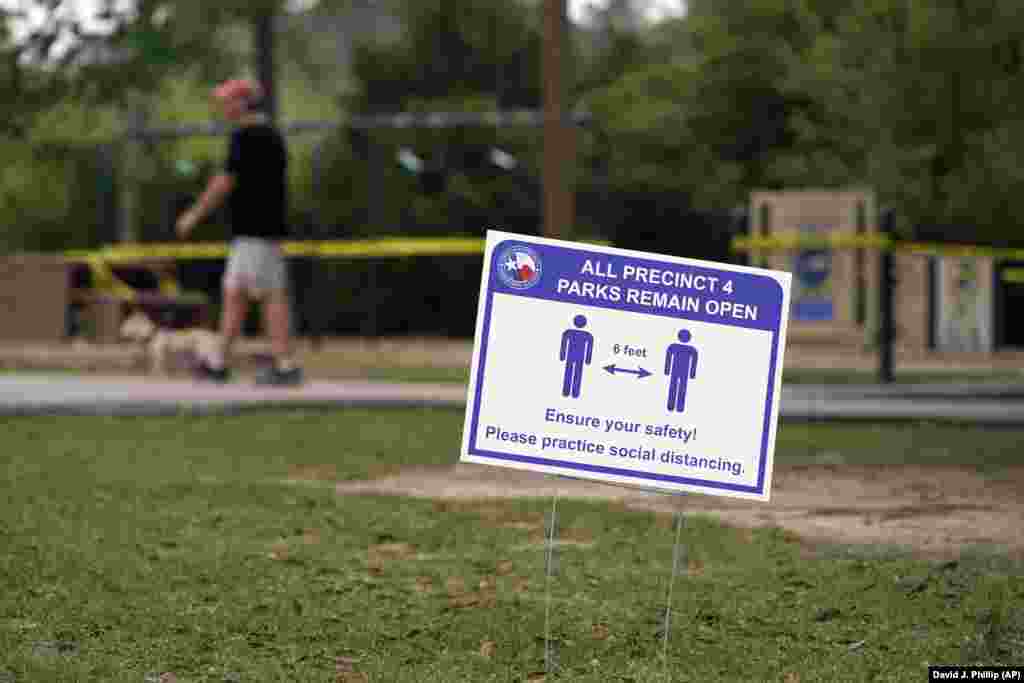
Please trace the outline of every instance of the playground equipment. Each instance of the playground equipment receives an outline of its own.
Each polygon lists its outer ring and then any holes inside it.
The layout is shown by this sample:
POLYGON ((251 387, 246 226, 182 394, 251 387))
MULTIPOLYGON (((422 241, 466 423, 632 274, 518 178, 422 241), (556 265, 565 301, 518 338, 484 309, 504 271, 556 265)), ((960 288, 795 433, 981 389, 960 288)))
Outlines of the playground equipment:
POLYGON ((733 240, 733 249, 750 253, 751 264, 793 271, 794 287, 790 334, 795 343, 820 343, 842 348, 875 348, 879 355, 879 377, 882 382, 893 382, 895 357, 898 350, 979 353, 1024 346, 1024 335, 1019 331, 1013 309, 1024 304, 1024 282, 1015 281, 1024 250, 969 244, 911 242, 898 239, 894 230, 895 211, 876 208, 874 194, 868 190, 803 190, 779 192, 751 193, 751 234, 733 240))

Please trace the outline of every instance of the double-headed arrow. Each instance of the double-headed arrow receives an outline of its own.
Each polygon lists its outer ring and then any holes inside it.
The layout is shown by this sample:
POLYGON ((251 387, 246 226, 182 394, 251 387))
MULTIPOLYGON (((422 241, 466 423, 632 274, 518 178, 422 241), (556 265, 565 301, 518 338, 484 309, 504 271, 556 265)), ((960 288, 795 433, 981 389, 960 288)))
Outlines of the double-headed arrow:
POLYGON ((637 370, 623 368, 619 368, 614 364, 612 364, 604 367, 605 370, 614 375, 617 373, 625 373, 637 375, 639 380, 653 374, 641 367, 637 370))

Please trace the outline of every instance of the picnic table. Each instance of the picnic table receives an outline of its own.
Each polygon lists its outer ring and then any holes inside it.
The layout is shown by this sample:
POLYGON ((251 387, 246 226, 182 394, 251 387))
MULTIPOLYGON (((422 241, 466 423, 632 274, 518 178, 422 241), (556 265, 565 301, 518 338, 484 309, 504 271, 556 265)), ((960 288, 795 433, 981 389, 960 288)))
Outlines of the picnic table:
POLYGON ((98 343, 116 343, 119 338, 120 325, 126 316, 135 310, 142 310, 161 325, 176 328, 208 325, 211 321, 212 304, 203 293, 182 291, 176 279, 174 261, 166 259, 141 259, 111 264, 98 257, 67 257, 58 255, 21 253, 0 257, 0 341, 59 341, 83 335, 98 343))
MULTIPOLYGON (((175 276, 175 262, 167 259, 140 259, 113 265, 94 257, 75 262, 70 274, 69 302, 72 314, 78 314, 77 319, 88 324, 91 338, 98 343, 115 343, 119 338, 120 326, 126 316, 139 309, 162 326, 176 329, 207 326, 211 323, 212 304, 204 294, 182 290, 175 276)), ((82 332, 71 324, 70 335, 82 332)))

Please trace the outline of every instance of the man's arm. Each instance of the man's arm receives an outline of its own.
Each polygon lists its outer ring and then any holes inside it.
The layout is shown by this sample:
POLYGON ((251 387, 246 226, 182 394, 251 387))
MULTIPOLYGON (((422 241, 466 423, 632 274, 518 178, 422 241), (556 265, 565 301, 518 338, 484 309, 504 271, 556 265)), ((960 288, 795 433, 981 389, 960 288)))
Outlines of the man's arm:
POLYGON ((698 353, 696 349, 692 349, 692 356, 690 366, 690 378, 695 380, 698 358, 698 353))
POLYGON ((223 171, 211 178, 202 194, 195 204, 182 214, 177 223, 177 230, 180 237, 184 238, 188 236, 197 224, 222 205, 235 186, 235 179, 233 175, 223 171))
POLYGON ((234 188, 235 184, 235 176, 223 171, 211 178, 206 189, 193 208, 199 215, 201 219, 205 217, 220 207, 234 188))
POLYGON ((222 171, 210 179, 204 192, 194 205, 187 210, 180 218, 177 225, 178 234, 182 238, 186 238, 195 226, 223 204, 226 198, 235 187, 237 174, 242 164, 244 142, 240 131, 235 131, 229 138, 226 161, 222 171))

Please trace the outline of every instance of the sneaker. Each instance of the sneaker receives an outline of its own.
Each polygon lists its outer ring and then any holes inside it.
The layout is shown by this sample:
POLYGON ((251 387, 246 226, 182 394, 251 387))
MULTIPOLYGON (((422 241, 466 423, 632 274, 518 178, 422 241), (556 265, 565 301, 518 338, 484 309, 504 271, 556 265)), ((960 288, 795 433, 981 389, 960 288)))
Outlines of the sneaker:
POLYGON ((302 369, 298 367, 294 367, 287 370, 281 370, 276 367, 271 367, 256 377, 255 382, 258 385, 271 386, 295 386, 303 383, 303 373, 302 369))
POLYGON ((199 363, 196 369, 196 374, 198 379, 219 383, 226 383, 230 378, 230 370, 226 367, 216 369, 212 367, 204 360, 199 363))

